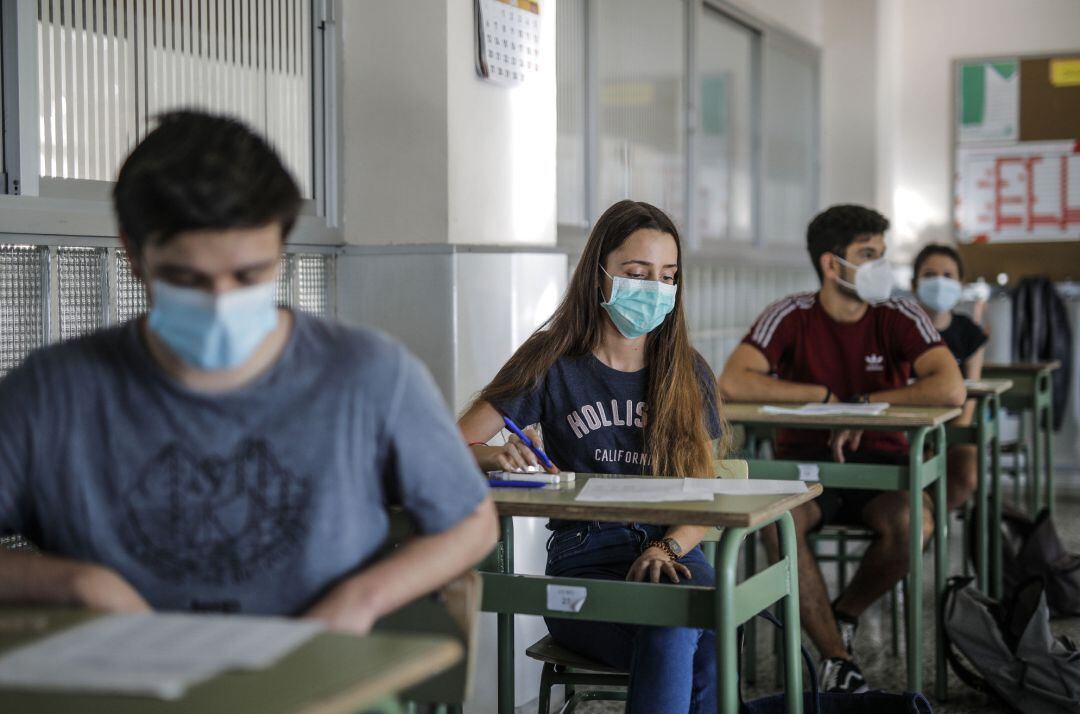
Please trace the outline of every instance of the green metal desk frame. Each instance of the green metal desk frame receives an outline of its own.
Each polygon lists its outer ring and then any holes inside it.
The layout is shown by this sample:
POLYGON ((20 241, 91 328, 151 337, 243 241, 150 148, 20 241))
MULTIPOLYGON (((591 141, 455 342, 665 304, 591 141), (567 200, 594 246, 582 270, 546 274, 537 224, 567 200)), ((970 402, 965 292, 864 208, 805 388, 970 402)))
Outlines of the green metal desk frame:
POLYGON ((1000 424, 1001 420, 1001 397, 994 393, 986 393, 971 397, 976 400, 975 421, 971 426, 946 426, 946 435, 949 445, 962 444, 971 444, 977 447, 978 486, 976 491, 975 530, 977 582, 978 589, 994 598, 1000 598, 1003 590, 1002 577, 1002 543, 1000 525, 1002 517, 1001 462, 1000 424))
POLYGON ((1013 381, 1013 386, 1001 399, 1001 406, 1008 410, 1031 413, 1033 427, 1030 434, 1032 459, 1025 464, 1028 478, 1027 507, 1033 518, 1040 511, 1043 501, 1043 490, 1039 479, 1045 479, 1045 502, 1052 518, 1055 512, 1053 450, 1053 398, 1052 373, 1056 366, 1053 362, 1039 368, 1031 369, 1020 369, 1005 365, 985 365, 983 371, 983 378, 1008 379, 1013 381))
MULTIPOLYGON (((909 571, 905 604, 907 649, 906 658, 908 688, 912 691, 923 691, 922 680, 923 549, 921 539, 923 524, 922 491, 933 485, 934 516, 935 602, 939 602, 944 592, 948 575, 948 524, 946 502, 946 434, 944 425, 932 427, 872 427, 860 425, 864 429, 906 432, 909 443, 909 464, 904 466, 785 460, 747 459, 752 478, 797 479, 799 463, 817 463, 821 485, 829 487, 908 491, 910 512, 909 571), (933 443, 933 453, 927 457, 924 447, 933 443)), ((943 702, 947 696, 946 660, 944 653, 943 626, 939 610, 935 606, 935 696, 943 702)), ((748 434, 747 453, 753 455, 756 444, 750 434, 762 425, 745 424, 748 434)), ((788 424, 773 422, 767 428, 807 428, 802 423, 788 424)))
POLYGON ((482 611, 497 613, 498 645, 498 713, 511 714, 514 710, 514 641, 513 618, 515 614, 657 626, 711 628, 716 630, 719 708, 723 714, 735 714, 739 711, 737 628, 781 599, 785 626, 784 643, 786 701, 788 714, 801 714, 803 701, 802 668, 795 533, 790 513, 785 512, 752 528, 724 528, 715 554, 716 588, 707 587, 518 575, 513 574, 513 518, 501 517, 502 532, 496 572, 484 572, 482 611), (738 555, 746 536, 772 523, 779 524, 782 559, 741 582, 737 582, 738 555), (548 610, 545 603, 548 585, 587 587, 588 597, 580 612, 574 613, 548 610))

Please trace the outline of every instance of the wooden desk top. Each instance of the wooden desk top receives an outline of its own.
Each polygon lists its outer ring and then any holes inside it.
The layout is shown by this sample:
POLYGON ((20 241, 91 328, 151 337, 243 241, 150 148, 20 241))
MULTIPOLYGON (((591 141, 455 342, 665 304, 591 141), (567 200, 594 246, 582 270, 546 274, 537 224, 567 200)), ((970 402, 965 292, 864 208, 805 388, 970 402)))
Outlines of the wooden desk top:
POLYGON ((1006 379, 982 379, 971 381, 964 381, 969 397, 977 397, 995 394, 1000 395, 1012 388, 1014 384, 1012 380, 1006 379))
MULTIPOLYGON (((228 673, 191 688, 181 700, 167 701, 144 697, 17 691, 0 688, 0 711, 45 714, 76 712, 83 714, 177 714, 213 712, 260 713, 350 714, 421 682, 457 663, 463 655, 461 643, 447 636, 420 636, 380 632, 361 637, 335 633, 321 633, 267 669, 251 672, 228 673)), ((5 609, 0 609, 0 652, 95 617, 92 612, 55 609, 5 609)))
MULTIPOLYGON (((722 414, 732 424, 772 425, 793 428, 835 429, 840 428, 887 430, 900 430, 909 428, 934 427, 945 423, 961 414, 961 408, 941 407, 920 407, 900 406, 890 407, 881 415, 816 415, 770 414, 761 411, 762 403, 727 403, 722 405, 722 414)), ((797 407, 797 404, 776 404, 776 406, 797 407)))
POLYGON ((1046 362, 1030 362, 998 363, 984 364, 983 369, 983 374, 994 373, 1007 373, 1011 372, 1016 373, 1032 374, 1047 370, 1055 370, 1060 369, 1061 363, 1058 359, 1046 362))
POLYGON ((806 493, 777 495, 747 495, 743 496, 715 495, 712 501, 667 502, 661 503, 629 502, 624 503, 578 502, 574 499, 591 477, 619 478, 611 475, 577 475, 575 483, 534 489, 494 488, 491 493, 500 516, 514 516, 614 522, 637 522, 663 525, 670 524, 681 524, 726 527, 751 527, 815 498, 823 491, 820 483, 808 484, 806 493))

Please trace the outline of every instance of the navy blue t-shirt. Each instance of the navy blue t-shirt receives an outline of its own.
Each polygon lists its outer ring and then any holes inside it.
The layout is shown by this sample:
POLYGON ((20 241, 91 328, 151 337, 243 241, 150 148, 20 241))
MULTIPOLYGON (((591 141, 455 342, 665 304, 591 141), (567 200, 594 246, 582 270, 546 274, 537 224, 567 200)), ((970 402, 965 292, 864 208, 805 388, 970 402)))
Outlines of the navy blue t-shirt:
MULTIPOLYGON (((648 368, 631 373, 612 369, 590 353, 582 356, 563 356, 556 360, 536 390, 492 406, 522 426, 541 424, 545 453, 561 470, 585 473, 604 473, 626 475, 643 475, 649 473, 644 445, 644 425, 648 410, 647 402, 648 368)), ((711 439, 717 439, 722 431, 716 407, 716 381, 703 358, 698 357, 698 375, 706 405, 707 429, 711 439)), ((552 527, 561 528, 565 523, 553 521, 552 527)))

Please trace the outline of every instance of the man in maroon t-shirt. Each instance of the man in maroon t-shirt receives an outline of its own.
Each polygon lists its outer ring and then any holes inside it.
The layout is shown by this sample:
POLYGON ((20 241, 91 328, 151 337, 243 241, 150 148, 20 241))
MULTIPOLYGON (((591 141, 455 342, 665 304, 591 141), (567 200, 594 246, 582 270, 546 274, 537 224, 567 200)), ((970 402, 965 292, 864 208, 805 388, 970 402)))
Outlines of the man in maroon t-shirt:
MULTIPOLYGON (((887 218, 872 210, 855 205, 837 205, 816 216, 808 228, 808 250, 823 287, 816 293, 795 294, 767 307, 726 363, 719 382, 725 398, 732 401, 783 402, 883 402, 900 405, 963 406, 966 394, 961 372, 928 317, 913 301, 890 297, 891 271, 884 258, 887 218)), ((851 656, 857 617, 908 573, 908 496, 905 492, 833 488, 793 512, 798 538, 801 621, 822 656, 821 686, 824 691, 866 691, 867 684, 851 656), (878 535, 866 552, 855 576, 831 607, 821 571, 806 541, 806 534, 826 523, 863 524, 878 535)), ((781 430, 776 439, 777 458, 875 463, 905 463, 908 445, 902 433, 816 430, 781 430)), ((932 535, 933 523, 930 495, 924 492, 924 539, 932 535)), ((763 534, 772 559, 777 557, 776 530, 769 527, 763 534)))

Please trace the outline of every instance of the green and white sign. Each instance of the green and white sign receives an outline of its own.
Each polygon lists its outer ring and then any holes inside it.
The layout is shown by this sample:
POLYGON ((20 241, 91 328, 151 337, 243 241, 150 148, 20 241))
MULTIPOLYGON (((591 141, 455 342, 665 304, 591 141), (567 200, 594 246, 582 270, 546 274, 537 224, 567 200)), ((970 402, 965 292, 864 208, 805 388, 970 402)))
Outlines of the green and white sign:
POLYGON ((958 139, 961 144, 994 141, 1017 141, 1019 134, 1019 73, 1017 60, 963 63, 958 66, 958 139))

